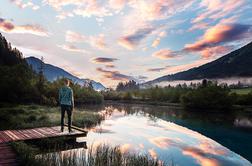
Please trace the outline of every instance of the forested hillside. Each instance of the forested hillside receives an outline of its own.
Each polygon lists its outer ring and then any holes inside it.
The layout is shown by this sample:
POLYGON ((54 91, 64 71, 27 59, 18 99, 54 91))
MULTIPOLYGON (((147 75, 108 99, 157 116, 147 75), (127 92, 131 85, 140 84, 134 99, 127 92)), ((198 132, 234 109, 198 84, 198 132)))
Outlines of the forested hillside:
POLYGON ((0 96, 0 101, 5 102, 27 102, 31 100, 31 96, 28 96, 32 93, 36 93, 33 84, 34 86, 34 80, 36 76, 23 58, 22 53, 15 48, 12 48, 11 44, 7 42, 7 41, 0 33, 0 77, 0 87, 1 91, 0 96))
POLYGON ((167 76, 160 77, 152 81, 147 82, 146 84, 158 83, 164 81, 184 80, 207 79, 221 78, 236 77, 247 77, 252 76, 252 42, 245 46, 226 55, 225 55, 218 59, 211 62, 195 68, 189 69, 189 70, 170 75, 165 75, 167 76))
MULTIPOLYGON (((23 57, 21 52, 15 48, 12 48, 11 44, 4 38, 0 32, 0 92, 0 103, 36 103, 50 105, 57 105, 58 92, 59 88, 63 86, 64 82, 64 78, 50 82, 45 78, 42 70, 38 73, 34 72, 23 57)), ((74 83, 70 86, 73 88, 76 101, 76 103, 101 103, 103 100, 103 96, 91 88, 86 88, 74 83)))

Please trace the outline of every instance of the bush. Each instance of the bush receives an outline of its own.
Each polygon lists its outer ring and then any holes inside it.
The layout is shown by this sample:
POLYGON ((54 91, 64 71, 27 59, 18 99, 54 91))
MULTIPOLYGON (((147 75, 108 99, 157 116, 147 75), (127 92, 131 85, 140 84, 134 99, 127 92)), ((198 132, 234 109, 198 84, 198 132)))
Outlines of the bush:
POLYGON ((125 100, 132 100, 132 96, 130 92, 125 92, 124 94, 123 92, 122 99, 125 100))
POLYGON ((217 110, 224 109, 230 109, 232 106, 234 102, 234 98, 229 94, 229 90, 226 88, 215 85, 209 85, 211 86, 203 87, 199 87, 198 89, 192 90, 188 92, 184 95, 182 95, 180 100, 181 100, 182 105, 187 108, 206 109, 219 109, 217 110))
POLYGON ((247 93, 249 94, 240 95, 236 95, 236 100, 235 104, 242 105, 252 105, 252 92, 247 93))

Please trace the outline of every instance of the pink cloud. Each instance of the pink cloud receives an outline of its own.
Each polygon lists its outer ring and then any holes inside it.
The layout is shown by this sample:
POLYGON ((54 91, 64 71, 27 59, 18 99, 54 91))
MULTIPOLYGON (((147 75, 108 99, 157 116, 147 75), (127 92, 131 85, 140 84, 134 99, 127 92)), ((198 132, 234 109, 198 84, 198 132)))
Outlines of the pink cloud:
POLYGON ((103 76, 103 77, 108 79, 122 81, 134 80, 135 79, 131 76, 126 75, 122 74, 118 71, 115 71, 105 70, 101 68, 97 68, 96 70, 104 75, 103 76))
POLYGON ((164 67, 160 67, 162 68, 150 68, 146 70, 149 72, 160 72, 168 68, 164 67))
POLYGON ((62 10, 62 7, 70 5, 81 5, 82 2, 85 2, 85 0, 84 1, 82 0, 44 0, 43 3, 51 6, 57 10, 57 11, 62 10))
POLYGON ((87 43, 91 46, 95 48, 102 49, 100 50, 105 50, 107 45, 105 41, 105 36, 104 34, 100 34, 96 36, 86 36, 79 33, 68 30, 67 32, 66 30, 65 39, 66 42, 77 43, 87 43))
POLYGON ((108 68, 115 68, 116 66, 112 64, 106 64, 105 67, 108 68))
POLYGON ((86 38, 86 36, 80 34, 69 30, 67 32, 66 30, 65 40, 68 42, 73 42, 71 43, 78 42, 84 42, 86 38))
POLYGON ((84 54, 89 53, 89 52, 84 49, 77 48, 76 46, 72 45, 58 45, 58 47, 63 49, 64 50, 72 52, 81 53, 86 53, 84 54))
POLYGON ((161 31, 158 36, 161 37, 166 37, 167 34, 166 31, 161 31))
POLYGON ((222 45, 229 42, 233 41, 240 40, 247 38, 251 32, 251 25, 235 24, 223 24, 221 23, 226 21, 228 20, 225 20, 218 24, 208 29, 201 38, 201 39, 191 44, 186 44, 184 49, 185 51, 194 52, 199 52, 203 53, 203 56, 207 57, 211 55, 209 53, 213 52, 216 53, 222 53, 227 51, 227 47, 221 46, 222 45))
POLYGON ((97 36, 90 36, 89 38, 89 42, 91 45, 92 46, 96 48, 101 49, 101 50, 106 49, 106 45, 107 46, 105 41, 105 37, 104 34, 101 34, 97 36))
POLYGON ((61 11, 57 16, 56 14, 56 18, 58 19, 58 21, 68 18, 66 17, 74 17, 74 14, 71 12, 61 11))
POLYGON ((234 48, 230 46, 215 46, 213 47, 203 49, 205 50, 200 51, 200 55, 201 54, 203 58, 207 58, 214 57, 219 55, 223 55, 228 53, 234 48))
POLYGON ((111 16, 112 14, 107 8, 103 6, 98 4, 97 1, 93 0, 89 1, 86 1, 88 2, 84 5, 82 5, 74 10, 73 13, 77 15, 79 15, 85 17, 89 17, 94 16, 98 17, 111 16))
POLYGON ((91 62, 99 64, 106 64, 111 63, 119 59, 114 58, 100 57, 96 57, 98 58, 93 58, 91 61, 91 62))
POLYGON ((89 17, 93 16, 98 17, 110 16, 112 15, 112 11, 110 10, 109 5, 107 5, 106 1, 88 0, 44 0, 44 4, 46 4, 54 8, 59 14, 57 17, 60 19, 63 19, 69 16, 71 17, 74 15, 78 15, 84 17, 89 17), (67 11, 63 8, 66 7, 70 5, 72 9, 70 11, 66 12, 67 11))
POLYGON ((206 19, 214 19, 214 20, 222 18, 226 16, 235 11, 235 10, 243 5, 244 5, 245 1, 243 0, 238 0, 240 1, 234 0, 230 0, 226 1, 222 0, 203 0, 200 5, 200 7, 204 9, 196 18, 191 21, 194 23, 200 22, 206 19))
POLYGON ((201 29, 199 30, 206 29, 210 26, 209 25, 208 23, 201 22, 203 23, 196 23, 188 30, 190 31, 197 30, 201 29))
POLYGON ((112 8, 119 11, 123 9, 126 4, 127 0, 109 0, 109 4, 111 8, 112 8))
POLYGON ((40 7, 39 6, 34 4, 35 3, 29 2, 24 2, 21 0, 10 0, 10 2, 14 3, 16 5, 20 8, 23 9, 28 7, 32 9, 33 10, 38 10, 40 7))
POLYGON ((148 78, 144 76, 135 76, 127 75, 123 74, 118 71, 112 70, 114 71, 108 70, 107 70, 100 68, 96 68, 96 71, 101 72, 99 73, 103 73, 102 74, 105 79, 108 79, 116 81, 126 81, 133 80, 137 82, 141 82, 146 79, 148 78))
POLYGON ((160 59, 165 59, 163 60, 168 59, 169 59, 173 58, 178 57, 178 53, 168 49, 162 49, 158 51, 153 53, 152 56, 155 57, 159 58, 160 59))
POLYGON ((129 41, 127 37, 123 37, 118 40, 118 44, 125 48, 129 49, 127 50, 132 50, 136 47, 132 41, 131 43, 130 39, 129 41))
POLYGON ((160 44, 161 38, 166 37, 167 33, 165 31, 161 31, 158 35, 158 37, 153 41, 151 46, 156 48, 156 47, 160 44))
POLYGON ((143 27, 145 28, 141 28, 137 30, 131 34, 126 35, 122 37, 118 40, 118 44, 130 50, 132 50, 136 48, 140 43, 143 39, 145 39, 148 35, 152 33, 154 29, 149 27, 143 27))
POLYGON ((151 46, 156 48, 160 43, 160 39, 161 40, 158 36, 158 38, 156 38, 153 42, 151 46))
POLYGON ((6 33, 16 33, 25 34, 23 33, 30 34, 40 36, 49 36, 49 33, 43 28, 39 25, 33 25, 29 24, 23 25, 15 25, 11 22, 2 18, 0 18, 0 30, 6 33))
POLYGON ((129 3, 131 7, 135 9, 138 16, 145 19, 150 21, 154 20, 158 20, 167 18, 179 12, 183 11, 192 5, 193 1, 194 0, 180 0, 179 2, 175 0, 159 0, 155 1, 151 0, 148 0, 144 1, 132 1, 129 3))

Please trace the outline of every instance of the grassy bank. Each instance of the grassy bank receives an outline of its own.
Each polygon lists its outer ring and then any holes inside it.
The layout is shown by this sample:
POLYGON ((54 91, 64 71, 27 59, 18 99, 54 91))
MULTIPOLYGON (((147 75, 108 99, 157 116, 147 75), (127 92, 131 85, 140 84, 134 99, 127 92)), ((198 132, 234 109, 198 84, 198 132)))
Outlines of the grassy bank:
MULTIPOLYGON (((0 108, 0 130, 11 129, 22 129, 26 128, 43 127, 47 127, 51 126, 60 125, 60 119, 61 115, 59 107, 51 107, 36 105, 23 105, 9 106, 5 105, 5 106, 0 108)), ((81 109, 75 108, 74 112, 73 113, 73 125, 80 127, 89 127, 97 124, 102 120, 102 116, 97 113, 88 111, 81 109)))
POLYGON ((27 144, 23 142, 17 142, 12 144, 12 145, 16 151, 20 156, 19 160, 21 165, 31 166, 35 165, 40 166, 54 166, 58 165, 77 166, 141 166, 164 166, 164 163, 157 159, 152 158, 147 155, 139 155, 132 153, 123 153, 120 149, 120 147, 111 147, 104 145, 99 146, 96 148, 92 148, 88 150, 83 149, 70 151, 66 152, 58 152, 52 153, 38 154, 39 150, 36 146, 32 146, 27 144))
POLYGON ((252 88, 241 88, 239 89, 231 89, 231 92, 235 93, 239 95, 245 95, 249 94, 252 90, 252 88))

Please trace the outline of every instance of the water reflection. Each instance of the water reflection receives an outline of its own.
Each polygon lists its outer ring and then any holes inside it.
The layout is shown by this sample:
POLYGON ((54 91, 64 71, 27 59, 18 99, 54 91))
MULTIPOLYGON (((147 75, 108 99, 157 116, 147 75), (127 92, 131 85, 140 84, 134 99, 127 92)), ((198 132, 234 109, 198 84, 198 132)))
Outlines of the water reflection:
MULTIPOLYGON (((173 122, 180 121, 183 117, 188 115, 181 114, 181 111, 165 111, 161 109, 166 109, 168 108, 157 107, 120 105, 112 106, 111 105, 105 107, 100 113, 107 119, 101 123, 101 125, 91 129, 88 134, 87 141, 89 146, 97 146, 101 144, 106 144, 119 145, 122 152, 135 152, 145 154, 147 153, 154 158, 158 158, 169 163, 171 160, 178 165, 202 165, 206 166, 233 165, 252 165, 247 160, 238 155, 209 138, 199 133, 179 125, 173 122), (168 116, 170 121, 165 120, 168 116)), ((218 122, 219 115, 215 118, 218 122)))
POLYGON ((149 117, 151 123, 157 119, 162 119, 169 122, 173 122, 181 126, 184 126, 194 131, 196 131, 216 141, 235 152, 241 155, 250 161, 252 161, 252 146, 251 142, 252 134, 252 129, 250 126, 250 122, 252 122, 252 112, 248 111, 222 112, 209 113, 201 112, 189 112, 175 106, 157 106, 145 105, 123 104, 110 104, 99 108, 102 110, 107 110, 103 107, 110 107, 108 112, 112 113, 114 108, 121 112, 124 111, 125 114, 138 114, 140 111, 142 115, 149 117))
POLYGON ((235 118, 234 125, 238 127, 252 128, 252 120, 251 120, 247 118, 237 118, 236 120, 235 118))

